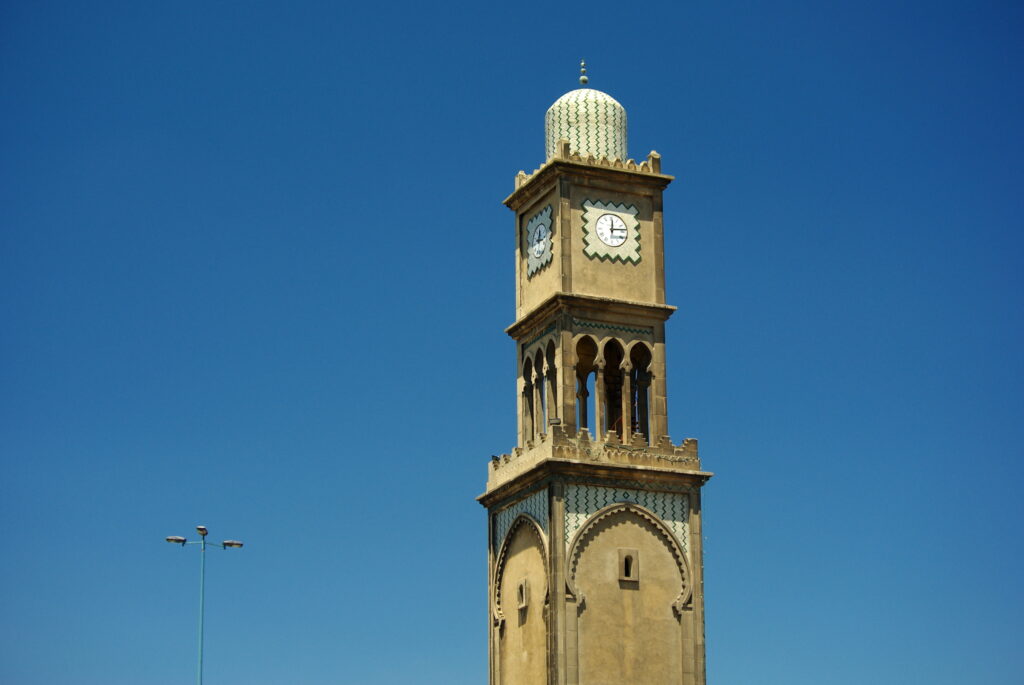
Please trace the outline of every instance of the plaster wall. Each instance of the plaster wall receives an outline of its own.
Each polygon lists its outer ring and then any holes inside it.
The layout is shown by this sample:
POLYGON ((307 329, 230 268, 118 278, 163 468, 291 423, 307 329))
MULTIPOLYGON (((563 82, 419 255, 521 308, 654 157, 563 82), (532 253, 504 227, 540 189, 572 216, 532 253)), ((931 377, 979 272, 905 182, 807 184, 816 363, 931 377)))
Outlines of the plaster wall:
POLYGON ((682 573, 670 548, 651 523, 625 510, 595 523, 580 542, 583 547, 576 565, 574 581, 577 592, 578 683, 588 685, 658 684, 667 685, 684 682, 683 661, 684 651, 684 629, 672 606, 684 585, 682 573), (638 581, 620 580, 620 552, 624 549, 637 551, 638 581))
POLYGON ((547 649, 544 605, 547 592, 545 559, 536 529, 527 523, 516 527, 509 540, 507 554, 498 584, 504 621, 498 629, 499 685, 536 685, 546 683, 547 673, 546 653, 547 649), (519 609, 518 588, 524 581, 527 589, 526 607, 519 609))
POLYGON ((561 205, 555 190, 551 190, 517 214, 517 224, 516 271, 518 283, 517 317, 522 313, 532 310, 553 294, 563 289, 561 261, 565 249, 563 245, 563 226, 560 220, 561 212, 561 205), (548 206, 552 208, 551 222, 552 260, 531 276, 528 275, 526 251, 529 247, 525 230, 528 222, 536 214, 548 206))
MULTIPOLYGON (((618 299, 636 302, 658 303, 658 278, 655 255, 661 248, 657 245, 652 216, 652 204, 649 197, 596 186, 573 185, 570 196, 572 260, 571 276, 574 294, 606 297, 611 293, 618 299), (584 205, 585 201, 598 201, 636 208, 639 225, 639 263, 612 261, 607 258, 591 257, 584 254, 584 205)), ((595 226, 588 226, 588 231, 595 231, 595 226)))

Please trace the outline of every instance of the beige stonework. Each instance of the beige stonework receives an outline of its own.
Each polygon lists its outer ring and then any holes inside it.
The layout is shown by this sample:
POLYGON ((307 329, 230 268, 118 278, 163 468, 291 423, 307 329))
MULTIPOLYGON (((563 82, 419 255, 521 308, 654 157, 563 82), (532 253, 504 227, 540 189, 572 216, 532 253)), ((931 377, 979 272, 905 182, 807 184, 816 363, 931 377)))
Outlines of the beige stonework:
POLYGON ((684 611, 681 604, 689 598, 689 574, 675 544, 653 517, 644 516, 624 506, 618 508, 594 519, 574 544, 569 556, 571 573, 569 581, 576 610, 578 641, 576 657, 581 682, 596 685, 620 685, 624 683, 678 683, 683 675, 683 652, 692 650, 692 644, 684 645, 683 624, 692 622, 692 612, 684 611), (623 579, 619 550, 632 561, 635 580, 623 579))
POLYGON ((493 613, 494 627, 498 637, 497 665, 500 673, 499 682, 514 683, 544 683, 547 675, 545 609, 547 594, 547 569, 545 543, 535 523, 521 517, 512 527, 499 554, 499 571, 495 588, 493 613))
POLYGON ((696 439, 673 443, 668 432, 665 323, 676 309, 666 304, 662 193, 673 178, 661 173, 661 157, 652 152, 645 161, 583 158, 561 140, 543 166, 530 175, 520 172, 506 205, 516 213, 516 320, 506 331, 516 341, 518 444, 511 452, 492 458, 481 503, 489 512, 490 681, 492 685, 701 685, 705 684, 701 487, 713 475, 701 469, 696 439))

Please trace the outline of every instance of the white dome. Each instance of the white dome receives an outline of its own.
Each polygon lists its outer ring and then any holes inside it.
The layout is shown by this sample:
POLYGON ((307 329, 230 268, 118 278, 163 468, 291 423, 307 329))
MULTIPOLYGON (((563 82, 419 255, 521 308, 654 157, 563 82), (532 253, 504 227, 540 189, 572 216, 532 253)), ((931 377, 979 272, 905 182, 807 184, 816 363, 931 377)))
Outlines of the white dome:
POLYGON ((627 133, 625 109, 612 97, 600 91, 587 88, 581 88, 569 92, 559 98, 548 110, 545 116, 546 156, 549 160, 555 156, 558 139, 567 139, 570 144, 570 152, 582 156, 627 160, 627 133))

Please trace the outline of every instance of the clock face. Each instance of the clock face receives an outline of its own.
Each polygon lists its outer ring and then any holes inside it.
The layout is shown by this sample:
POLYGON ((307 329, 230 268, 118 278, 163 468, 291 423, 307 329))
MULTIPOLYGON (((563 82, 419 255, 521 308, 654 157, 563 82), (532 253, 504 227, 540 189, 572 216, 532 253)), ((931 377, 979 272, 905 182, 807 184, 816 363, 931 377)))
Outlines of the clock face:
POLYGON ((639 210, 636 205, 596 199, 587 199, 582 202, 582 226, 583 252, 588 258, 616 262, 637 264, 641 261, 640 246, 640 223, 638 219, 639 210))
POLYGON ((531 217, 524 228, 523 235, 523 251, 527 259, 526 269, 528 277, 532 277, 542 268, 552 261, 552 205, 548 205, 531 217))
POLYGON ((611 247, 617 247, 623 244, 627 238, 627 229, 625 224, 619 216, 612 214, 604 214, 597 219, 595 227, 598 236, 602 242, 611 247))
POLYGON ((548 248, 548 244, 547 240, 550 235, 549 227, 544 224, 539 224, 531 237, 532 243, 530 249, 534 258, 540 260, 544 255, 548 248))

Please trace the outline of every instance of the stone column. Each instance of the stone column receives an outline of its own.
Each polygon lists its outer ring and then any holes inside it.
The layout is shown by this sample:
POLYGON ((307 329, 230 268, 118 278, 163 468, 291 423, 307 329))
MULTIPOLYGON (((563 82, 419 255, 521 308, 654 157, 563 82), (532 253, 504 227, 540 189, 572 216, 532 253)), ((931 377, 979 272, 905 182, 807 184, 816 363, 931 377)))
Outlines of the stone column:
POLYGON ((650 373, 642 368, 638 373, 636 394, 637 398, 637 406, 638 428, 643 430, 648 444, 654 444, 651 438, 652 431, 651 426, 648 397, 650 385, 650 373))
POLYGON ((561 343, 556 348, 556 369, 559 390, 557 400, 559 408, 558 415, 569 435, 575 435, 574 428, 578 430, 575 404, 577 392, 575 385, 577 381, 575 370, 577 360, 572 344, 572 336, 570 331, 564 331, 561 336, 561 343))
POLYGON ((665 379, 665 350, 664 343, 655 344, 650 370, 652 377, 651 384, 652 392, 650 412, 651 440, 652 444, 656 444, 661 437, 669 435, 667 421, 667 389, 665 379))
POLYGON ((549 530, 550 564, 549 573, 550 603, 549 650, 552 656, 549 666, 549 682, 555 685, 566 685, 566 637, 564 627, 566 623, 566 611, 565 592, 556 592, 556 588, 565 588, 566 584, 564 571, 565 559, 564 525, 565 519, 564 484, 556 481, 551 487, 549 493, 549 530))
POLYGON ((522 412, 521 412, 523 427, 521 445, 525 448, 528 442, 532 442, 534 433, 534 414, 532 398, 533 398, 533 392, 532 383, 524 379, 523 384, 523 389, 521 394, 522 412))
POLYGON ((632 398, 631 375, 632 365, 627 356, 620 366, 622 376, 621 399, 622 423, 622 430, 621 434, 622 444, 627 445, 631 444, 632 434, 632 398))
POLYGON ((544 410, 542 400, 543 387, 537 387, 543 384, 543 378, 541 372, 534 368, 533 371, 533 396, 534 436, 535 440, 539 440, 541 435, 544 431, 544 410))
POLYGON ((693 632, 694 670, 694 685, 706 685, 706 659, 704 625, 704 606, 702 514, 701 491, 699 486, 691 490, 689 519, 690 529, 692 583, 693 599, 692 603, 693 623, 695 628, 693 632))
POLYGON ((546 360, 545 361, 540 380, 542 386, 540 389, 541 404, 539 408, 539 412, 541 416, 541 421, 542 431, 547 434, 550 430, 550 426, 548 420, 553 416, 554 410, 552 406, 552 395, 550 385, 550 379, 549 375, 551 370, 546 360))
POLYGON ((526 384, 522 374, 522 369, 520 368, 516 381, 517 387, 518 429, 518 444, 524 447, 527 439, 527 421, 526 384))
POLYGON ((586 387, 586 378, 578 375, 574 370, 573 376, 576 384, 576 390, 575 394, 576 400, 576 414, 582 417, 577 428, 577 432, 590 427, 589 417, 587 415, 587 410, 589 394, 586 387))
POLYGON ((558 374, 557 367, 553 365, 545 369, 547 398, 546 402, 548 419, 562 419, 558 403, 559 394, 557 384, 558 382, 558 374))
POLYGON ((607 399, 605 395, 605 382, 604 373, 605 363, 603 359, 596 362, 595 375, 594 435, 595 441, 603 441, 605 433, 604 423, 603 419, 604 409, 607 399))

